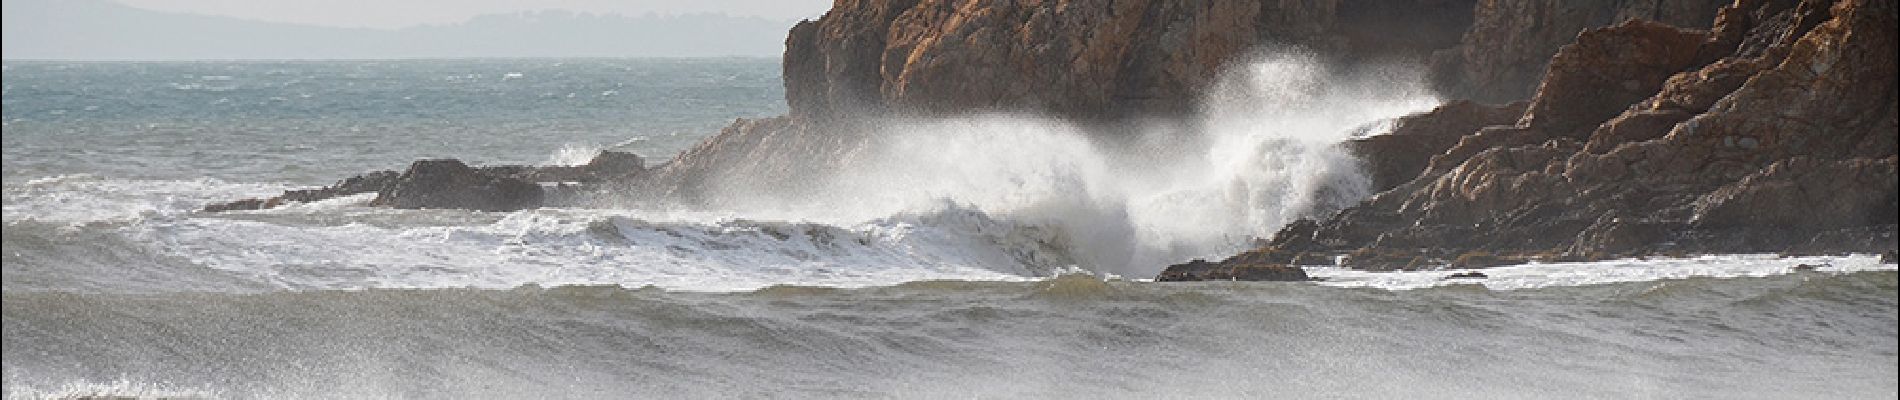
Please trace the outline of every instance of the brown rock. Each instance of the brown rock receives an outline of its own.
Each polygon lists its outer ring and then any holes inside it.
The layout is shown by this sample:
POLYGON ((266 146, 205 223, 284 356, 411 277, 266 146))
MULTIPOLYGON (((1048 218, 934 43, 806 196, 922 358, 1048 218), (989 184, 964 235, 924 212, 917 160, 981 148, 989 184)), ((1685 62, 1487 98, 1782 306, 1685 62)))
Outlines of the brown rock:
POLYGON ((1488 275, 1481 272, 1470 271, 1468 272, 1455 273, 1445 276, 1442 280, 1473 279, 1484 279, 1488 278, 1488 275))
POLYGON ((1306 281, 1312 279, 1299 267, 1280 264, 1253 264, 1221 262, 1213 263, 1197 259, 1187 263, 1171 265, 1155 278, 1157 282, 1229 281, 1306 281))
POLYGON ((1414 270, 1423 268, 1430 265, 1432 260, 1427 255, 1414 251, 1366 248, 1359 250, 1347 255, 1341 265, 1357 269, 1381 271, 1402 270, 1414 270))
MULTIPOLYGON (((547 198, 538 185, 530 189, 520 183, 532 185, 536 182, 594 184, 615 181, 625 181, 641 177, 646 173, 643 160, 632 153, 605 151, 581 166, 527 166, 511 165, 471 168, 457 160, 425 160, 416 162, 408 172, 378 171, 352 177, 323 188, 290 190, 276 197, 260 199, 248 199, 209 205, 203 209, 208 212, 267 209, 290 203, 311 202, 364 193, 380 193, 370 204, 403 208, 464 208, 484 210, 508 210, 537 207, 547 198), (408 200, 399 201, 383 197, 391 195, 409 196, 408 200), (403 182, 405 190, 397 191, 395 185, 403 182), (468 200, 448 200, 459 196, 467 196, 468 200)), ((563 186, 569 191, 576 191, 574 187, 563 186)))
POLYGON ((1450 264, 1449 267, 1464 269, 1486 268, 1522 264, 1529 261, 1523 257, 1504 256, 1483 251, 1472 251, 1461 255, 1450 264))
POLYGON ((1494 106, 1459 100, 1446 103, 1431 111, 1399 118, 1391 133, 1346 141, 1345 148, 1363 161, 1372 180, 1374 192, 1385 191, 1411 180, 1425 170, 1433 156, 1444 152, 1463 138, 1487 126, 1513 124, 1523 112, 1526 103, 1520 102, 1502 106, 1494 106))
POLYGON ((1706 32, 1682 29, 1650 21, 1632 20, 1610 27, 1586 30, 1572 44, 1564 46, 1551 60, 1548 71, 1524 115, 1523 126, 1558 136, 1585 138, 1590 129, 1634 104, 1655 94, 1669 77, 1692 66, 1707 36, 1706 32))
POLYGON ((1301 253, 1291 259, 1289 264, 1301 266, 1329 266, 1337 264, 1335 257, 1329 254, 1307 252, 1309 253, 1301 253))
POLYGON ((1470 24, 1473 0, 1403 0, 1372 3, 1337 0, 1301 0, 1266 2, 1234 0, 1187 2, 1145 0, 1000 2, 969 0, 920 0, 886 1, 843 0, 822 18, 797 24, 788 36, 785 60, 786 95, 795 120, 824 122, 859 113, 903 112, 929 114, 950 114, 986 110, 1030 111, 1083 120, 1111 120, 1149 116, 1171 116, 1189 113, 1223 66, 1262 44, 1297 45, 1345 60, 1421 58, 1435 50, 1452 46, 1470 24))
POLYGON ((1900 175, 1896 174, 1895 158, 1824 161, 1802 156, 1781 161, 1703 196, 1696 202, 1693 222, 1699 227, 1715 229, 1748 228, 1776 228, 1809 231, 1889 223, 1897 219, 1896 193, 1900 193, 1900 175))
POLYGON ((540 207, 545 194, 542 188, 534 183, 512 177, 491 175, 480 172, 455 159, 417 160, 391 184, 378 194, 371 204, 406 209, 435 208, 464 209, 486 211, 509 211, 540 207))
POLYGON ((231 202, 208 205, 202 211, 213 212, 268 209, 280 206, 288 202, 311 202, 364 193, 379 192, 396 181, 398 174, 392 171, 377 171, 342 180, 330 186, 313 189, 289 190, 278 196, 265 199, 245 199, 231 202))
POLYGON ((1674 26, 1706 28, 1719 10, 1730 2, 1726 0, 1668 0, 1635 2, 1552 0, 1489 0, 1479 2, 1474 9, 1474 21, 1457 46, 1438 52, 1432 59, 1434 80, 1440 91, 1456 98, 1464 98, 1489 103, 1502 103, 1530 98, 1545 73, 1548 63, 1561 47, 1574 41, 1584 29, 1610 25, 1634 19, 1655 21, 1674 26))
POLYGON ((1896 0, 1860 0, 1784 2, 1743 0, 1725 11, 1709 34, 1636 21, 1585 33, 1557 56, 1524 118, 1515 126, 1482 128, 1436 156, 1420 176, 1299 232, 1296 241, 1317 250, 1351 252, 1345 264, 1353 268, 1392 269, 1432 262, 1434 256, 1483 249, 1504 254, 1533 254, 1554 249, 1585 259, 1650 255, 1780 251, 1787 249, 1825 253, 1890 249, 1897 235, 1896 138, 1900 127, 1900 77, 1896 77, 1896 0))

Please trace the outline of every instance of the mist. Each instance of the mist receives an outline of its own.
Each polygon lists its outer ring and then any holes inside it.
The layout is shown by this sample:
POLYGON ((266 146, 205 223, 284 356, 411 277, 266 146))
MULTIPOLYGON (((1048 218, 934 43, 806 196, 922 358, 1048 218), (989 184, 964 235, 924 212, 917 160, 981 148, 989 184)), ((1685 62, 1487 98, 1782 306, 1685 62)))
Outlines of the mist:
POLYGON ((1370 195, 1370 183, 1357 159, 1336 145, 1355 135, 1380 134, 1393 118, 1432 108, 1441 102, 1412 68, 1396 65, 1339 70, 1302 50, 1265 51, 1234 65, 1206 95, 1200 111, 1180 121, 1151 121, 1129 136, 1105 135, 1074 123, 1041 115, 992 113, 943 118, 896 118, 884 120, 861 139, 810 138, 850 143, 817 162, 836 163, 836 168, 811 168, 825 172, 794 182, 762 182, 754 175, 732 174, 709 183, 716 212, 731 212, 751 218, 810 221, 841 226, 866 223, 889 224, 890 217, 976 211, 1007 226, 1036 228, 1057 243, 1003 244, 1039 248, 1046 245, 1069 250, 1061 256, 1088 270, 1130 276, 1150 276, 1163 266, 1193 258, 1216 258, 1239 251, 1295 219, 1323 217, 1370 195))

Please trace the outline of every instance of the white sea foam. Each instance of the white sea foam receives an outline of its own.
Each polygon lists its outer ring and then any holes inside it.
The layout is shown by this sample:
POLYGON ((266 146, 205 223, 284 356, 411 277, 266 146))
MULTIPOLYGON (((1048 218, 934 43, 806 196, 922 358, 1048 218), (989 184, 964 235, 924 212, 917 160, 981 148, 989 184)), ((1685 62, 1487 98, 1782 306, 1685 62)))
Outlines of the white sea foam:
POLYGON ((36 179, 15 185, 8 185, 4 194, 4 218, 7 223, 26 220, 73 224, 112 221, 129 221, 153 215, 174 214, 200 209, 206 204, 242 198, 275 195, 290 186, 274 184, 242 184, 207 178, 192 180, 135 180, 111 179, 89 174, 71 174, 36 179))
POLYGON ((42 388, 29 385, 11 385, 7 388, 6 399, 10 400, 41 399, 209 399, 222 397, 215 391, 193 388, 180 387, 168 384, 141 382, 123 379, 110 382, 99 382, 80 380, 68 382, 57 387, 42 388))
POLYGON ((523 285, 614 284, 631 287, 650 285, 674 290, 707 291, 750 290, 777 284, 859 287, 922 280, 1021 280, 1070 264, 1052 236, 1041 228, 994 220, 975 211, 951 208, 928 214, 898 216, 849 227, 688 215, 664 216, 612 211, 548 209, 510 213, 488 224, 437 226, 379 226, 363 223, 328 226, 312 226, 246 218, 188 218, 152 224, 142 235, 158 250, 185 257, 201 265, 291 289, 416 288, 463 287, 505 288, 523 285))
MULTIPOLYGON (((210 214, 195 212, 198 197, 258 191, 254 185, 193 181, 119 181, 70 176, 31 185, 76 185, 60 195, 32 196, 9 193, 7 217, 9 236, 35 234, 13 224, 33 221, 111 230, 158 257, 184 260, 210 277, 243 277, 231 290, 254 290, 260 286, 295 289, 432 288, 470 287, 505 288, 527 285, 603 284, 691 291, 745 291, 781 284, 844 287, 884 286, 922 280, 1018 281, 1059 274, 1087 261, 1076 241, 1060 220, 1031 220, 998 216, 969 206, 943 202, 858 223, 842 224, 765 219, 737 214, 622 210, 542 209, 500 214, 454 210, 398 210, 366 206, 368 194, 265 210, 210 214)), ((1800 264, 1821 265, 1819 273, 1894 270, 1871 256, 1778 258, 1771 255, 1729 255, 1688 258, 1521 265, 1486 269, 1487 280, 1446 280, 1444 276, 1460 271, 1370 272, 1328 267, 1309 267, 1321 285, 1403 290, 1474 283, 1497 291, 1697 277, 1752 277, 1791 273, 1800 264)), ((205 284, 216 279, 141 279, 142 290, 221 290, 205 284)), ((64 274, 100 273, 99 279, 120 280, 126 269, 157 266, 113 265, 61 267, 64 274)), ((67 262, 86 262, 92 258, 74 257, 67 262)))
POLYGON ((577 166, 586 164, 601 153, 603 149, 597 145, 574 143, 567 143, 552 153, 547 160, 543 161, 540 165, 557 166, 577 166))
POLYGON ((817 194, 781 195, 777 189, 760 189, 750 174, 734 177, 715 194, 723 209, 780 219, 846 224, 893 215, 949 200, 1001 219, 1050 227, 1068 238, 1079 265, 1096 272, 1149 277, 1165 265, 1192 258, 1208 258, 1236 252, 1297 218, 1324 216, 1370 195, 1370 186, 1358 162, 1335 144, 1366 131, 1365 124, 1428 109, 1439 102, 1418 76, 1393 70, 1335 71, 1309 54, 1290 51, 1263 54, 1222 77, 1196 117, 1177 123, 1156 123, 1133 132, 1106 134, 1048 117, 1003 114, 889 121, 862 145, 827 154, 842 166, 834 176, 813 177, 817 194))
POLYGON ((1461 269, 1451 270, 1399 272, 1372 272, 1333 267, 1307 267, 1308 274, 1322 280, 1321 285, 1344 287, 1366 287, 1396 290, 1406 290, 1458 284, 1478 284, 1494 290, 1510 290, 1562 286, 1574 286, 1701 277, 1729 278, 1770 276, 1794 272, 1801 265, 1815 266, 1814 271, 1828 273, 1896 270, 1895 264, 1880 264, 1878 255, 1866 255, 1782 258, 1771 254, 1747 254, 1743 255, 1717 255, 1682 258, 1631 259, 1574 263, 1529 264, 1475 270, 1487 275, 1485 279, 1446 279, 1450 274, 1474 271, 1461 269))

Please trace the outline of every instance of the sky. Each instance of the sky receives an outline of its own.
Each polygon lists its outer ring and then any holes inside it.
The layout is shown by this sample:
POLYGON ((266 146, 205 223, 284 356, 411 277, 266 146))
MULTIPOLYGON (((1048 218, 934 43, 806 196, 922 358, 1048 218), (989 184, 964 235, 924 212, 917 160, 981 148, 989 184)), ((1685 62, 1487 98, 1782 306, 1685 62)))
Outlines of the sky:
POLYGON ((520 57, 775 57, 782 55, 785 33, 797 20, 816 18, 829 8, 829 0, 0 0, 5 10, 0 28, 0 57, 9 60, 217 60, 520 57))
POLYGON ((457 23, 478 15, 547 10, 562 10, 590 13, 636 16, 647 14, 723 13, 734 16, 753 16, 771 19, 815 19, 830 7, 832 0, 119 0, 121 4, 150 10, 223 16, 253 20, 337 27, 392 29, 420 25, 457 23))

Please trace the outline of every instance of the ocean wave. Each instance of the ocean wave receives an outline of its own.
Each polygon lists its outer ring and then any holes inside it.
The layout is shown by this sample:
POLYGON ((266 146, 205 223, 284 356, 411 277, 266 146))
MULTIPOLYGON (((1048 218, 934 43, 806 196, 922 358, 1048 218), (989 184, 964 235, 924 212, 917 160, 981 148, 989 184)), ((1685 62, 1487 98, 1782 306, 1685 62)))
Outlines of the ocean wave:
POLYGON ((1322 397, 1342 393, 1376 397, 1885 396, 1895 390, 1895 272, 1866 271, 1789 274, 1752 278, 1691 278, 1495 291, 1462 284, 1396 292, 1294 283, 1211 282, 1165 285, 1073 275, 1019 282, 925 281, 864 288, 773 286, 743 292, 707 293, 605 285, 275 292, 248 294, 5 293, 7 392, 14 397, 64 393, 179 393, 237 397, 585 397, 603 393, 655 397, 845 396, 1150 397, 1322 397))
MULTIPOLYGON (((918 281, 1019 281, 1081 270, 1089 250, 1062 220, 1021 213, 999 215, 944 200, 931 207, 858 222, 828 222, 745 218, 725 213, 587 209, 542 209, 499 214, 456 210, 396 210, 366 206, 367 195, 251 212, 203 213, 193 210, 197 200, 223 194, 258 192, 268 187, 212 181, 121 181, 89 176, 69 176, 9 186, 5 231, 7 290, 71 290, 117 292, 230 291, 475 287, 504 288, 525 285, 601 284, 713 292, 747 291, 779 285, 843 287, 889 286, 918 281)), ((1798 265, 1816 265, 1821 272, 1888 271, 1896 268, 1869 255, 1783 258, 1767 255, 1729 255, 1686 258, 1522 265, 1487 269, 1484 280, 1446 280, 1453 271, 1371 272, 1325 267, 1308 268, 1326 286, 1401 290, 1475 284, 1495 291, 1701 277, 1757 277, 1792 273, 1798 265)))

